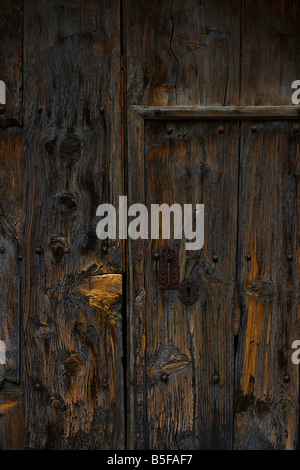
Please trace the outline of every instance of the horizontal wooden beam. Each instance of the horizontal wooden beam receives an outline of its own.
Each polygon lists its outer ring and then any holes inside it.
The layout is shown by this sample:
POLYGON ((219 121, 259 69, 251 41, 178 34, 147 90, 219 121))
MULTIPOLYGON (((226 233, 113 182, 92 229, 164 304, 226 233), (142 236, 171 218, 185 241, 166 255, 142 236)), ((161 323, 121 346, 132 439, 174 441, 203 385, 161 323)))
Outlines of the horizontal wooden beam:
POLYGON ((294 106, 292 106, 168 106, 131 106, 132 109, 140 116, 144 119, 150 120, 157 119, 157 120, 164 119, 220 119, 229 120, 233 119, 240 120, 253 120, 257 119, 262 120, 300 119, 300 106, 294 106))

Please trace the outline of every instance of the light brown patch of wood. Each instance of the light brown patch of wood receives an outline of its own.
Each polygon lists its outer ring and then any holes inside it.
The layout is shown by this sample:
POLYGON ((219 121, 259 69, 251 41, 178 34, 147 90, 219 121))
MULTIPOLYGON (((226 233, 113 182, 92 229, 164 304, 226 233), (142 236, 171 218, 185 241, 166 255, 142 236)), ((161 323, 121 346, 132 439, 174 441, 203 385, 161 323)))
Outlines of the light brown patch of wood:
POLYGON ((104 275, 92 276, 85 279, 80 283, 76 285, 76 290, 89 299, 89 305, 96 308, 103 307, 107 307, 109 308, 112 303, 117 302, 121 298, 122 292, 122 274, 106 274, 104 275))
POLYGON ((13 401, 15 402, 9 402, 2 404, 0 404, 0 413, 3 412, 5 412, 15 407, 18 403, 18 401, 13 401))

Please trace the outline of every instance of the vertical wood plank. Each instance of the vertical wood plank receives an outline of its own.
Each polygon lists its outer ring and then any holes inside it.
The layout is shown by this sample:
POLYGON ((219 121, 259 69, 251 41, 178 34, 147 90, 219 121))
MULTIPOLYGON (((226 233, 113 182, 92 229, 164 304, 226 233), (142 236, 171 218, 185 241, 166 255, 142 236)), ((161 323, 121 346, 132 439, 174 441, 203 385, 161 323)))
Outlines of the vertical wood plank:
MULTIPOLYGON (((128 254, 127 301, 127 325, 128 339, 127 343, 128 371, 128 384, 127 388, 128 400, 128 446, 132 449, 145 449, 147 445, 147 423, 144 416, 145 402, 145 388, 146 374, 145 363, 146 331, 144 310, 146 298, 145 279, 144 241, 127 239, 128 254)), ((144 145, 144 121, 129 108, 128 115, 128 205, 145 203, 144 145)))
POLYGON ((17 125, 20 125, 21 120, 22 90, 22 0, 0 0, 0 7, 1 42, 0 49, 0 80, 4 81, 6 88, 6 106, 1 109, 0 118, 0 128, 3 129, 17 125))
POLYGON ((293 81, 299 79, 300 20, 300 0, 242 0, 241 29, 242 33, 241 44, 241 105, 292 105, 291 97, 293 91, 291 87, 293 81))
POLYGON ((122 352, 122 246, 117 239, 110 242, 106 250, 96 236, 96 207, 102 203, 113 203, 117 208, 118 196, 122 193, 120 94, 120 14, 118 1, 107 2, 100 0, 82 2, 78 0, 33 2, 25 0, 24 8, 25 138, 25 247, 23 345, 23 362, 26 390, 26 448, 43 449, 122 449, 124 445, 124 422, 122 352))
MULTIPOLYGON (((203 301, 214 319, 196 319, 191 315, 190 324, 181 306, 170 299, 171 308, 167 308, 168 299, 158 301, 156 290, 152 285, 154 273, 151 263, 151 244, 128 240, 131 271, 128 280, 129 285, 130 379, 132 395, 130 399, 130 446, 140 448, 189 448, 199 447, 231 448, 231 410, 230 395, 233 391, 233 334, 230 327, 232 283, 235 276, 230 269, 228 274, 220 268, 230 287, 227 300, 224 305, 224 318, 215 332, 217 344, 221 343, 220 329, 222 325, 230 328, 224 339, 228 366, 228 377, 218 355, 218 346, 211 345, 211 349, 199 344, 197 335, 202 338, 205 332, 218 317, 221 307, 218 303, 227 290, 205 281, 202 294, 212 299, 209 306, 203 301), (177 358, 188 357, 189 366, 175 373, 167 386, 160 383, 159 374, 172 358, 172 350, 177 358), (211 380, 211 370, 220 368, 221 385, 213 386, 211 380), (203 409, 202 392, 209 400, 209 406, 216 404, 215 412, 203 409), (162 318, 170 324, 164 326, 164 333, 161 346, 154 347, 163 333, 160 331, 162 318), (206 369, 205 381, 199 378, 201 367, 206 369), (180 344, 176 353, 172 349, 172 342, 180 344), (230 401, 227 410, 223 407, 225 398, 230 401), (223 424, 225 432, 221 435, 219 431, 223 424), (178 322, 173 324, 172 313, 178 322), (166 336, 169 327, 169 346, 166 336), (179 334, 185 332, 181 341, 179 334), (154 378, 149 377, 154 370, 154 378)), ((216 105, 239 104, 240 9, 240 1, 201 2, 195 1, 137 2, 133 0, 129 2, 123 2, 127 105, 183 106, 194 105, 216 105)), ((130 110, 128 114, 128 180, 129 201, 142 203, 149 200, 149 186, 144 184, 143 162, 144 144, 142 137, 144 125, 130 110)), ((176 143, 182 151, 182 156, 176 155, 186 171, 182 170, 183 178, 198 171, 198 163, 188 163, 189 158, 178 137, 184 134, 185 124, 181 123, 184 130, 178 133, 176 143), (181 161, 185 154, 187 163, 181 161)), ((157 188, 161 188, 164 197, 165 180, 162 171, 170 156, 164 144, 158 152, 162 161, 157 162, 157 188)), ((235 263, 235 228, 233 223, 230 234, 231 240, 227 250, 216 241, 216 249, 225 250, 222 259, 235 263)), ((236 217, 236 203, 237 187, 233 183, 229 197, 232 202, 232 219, 236 217)), ((178 174, 174 183, 174 194, 179 197, 186 198, 178 181, 178 174)), ((201 263, 204 270, 213 264, 211 251, 201 263)), ((232 155, 231 169, 237 178, 237 160, 232 155)), ((203 276, 201 269, 197 268, 194 275, 202 280, 203 276)), ((196 145, 191 136, 193 143, 184 141, 185 145, 196 145)), ((153 142, 159 138, 151 133, 153 142)), ((146 135, 145 145, 151 145, 146 135)), ((164 127, 166 123, 159 123, 158 127, 164 127)), ((223 350, 223 343, 219 348, 219 352, 223 350)), ((156 199, 159 203, 168 202, 156 199)))
MULTIPOLYGON (((134 403, 141 407, 139 414, 133 411, 132 426, 137 430, 131 447, 158 449, 230 449, 232 445, 232 428, 234 380, 233 367, 234 358, 233 341, 233 303, 235 282, 236 220, 237 215, 238 123, 226 123, 224 134, 218 132, 220 122, 189 122, 177 121, 167 122, 154 121, 145 123, 145 163, 135 159, 136 172, 141 172, 145 167, 145 202, 149 212, 152 204, 189 204, 204 203, 206 212, 205 245, 201 251, 185 251, 184 241, 180 244, 180 240, 145 240, 137 264, 144 267, 139 277, 131 277, 139 314, 139 322, 134 309, 131 321, 133 352, 132 356, 135 378, 133 391, 134 403), (159 245, 171 245, 175 242, 181 246, 180 257, 180 280, 191 279, 199 284, 200 298, 194 306, 186 307, 178 300, 178 291, 160 291, 158 284, 159 263, 152 260, 152 254, 159 245), (136 292, 137 284, 141 277, 143 285, 143 292, 136 292), (219 258, 218 263, 212 260, 216 252, 219 258), (174 130, 169 136, 167 130, 170 125, 174 130), (168 382, 160 380, 165 373, 168 382), (214 384, 214 376, 219 378, 214 384), (142 343, 142 349, 137 346, 142 343)), ((132 185, 129 193, 136 194, 132 185)))
POLYGON ((24 395, 22 391, 18 390, 5 390, 0 393, 0 450, 22 450, 23 446, 25 426, 24 425, 24 395))
POLYGON ((20 120, 22 101, 22 2, 1 0, 0 5, 0 27, 4 32, 0 47, 0 79, 4 81, 6 88, 6 105, 1 105, 0 120, 0 288, 0 340, 5 343, 6 357, 6 365, 0 365, 2 370, 0 384, 5 379, 17 383, 19 379, 19 320, 20 308, 19 295, 20 277, 18 257, 22 233, 22 132, 20 120))
POLYGON ((299 309, 299 132, 295 131, 294 122, 265 122, 267 123, 247 122, 242 124, 241 146, 239 220, 238 279, 242 316, 236 362, 235 445, 235 449, 295 449, 299 444, 299 368, 291 362, 292 342, 300 337, 299 309), (249 252, 251 259, 245 258, 249 252))
POLYGON ((22 232, 22 131, 18 126, 0 131, 0 198, 1 202, 0 217, 0 311, 0 339, 5 345, 5 366, 0 365, 0 367, 6 368, 2 378, 15 383, 19 383, 19 353, 20 297, 20 278, 21 258, 19 260, 22 232))
POLYGON ((240 17, 240 1, 218 0, 214 1, 208 0, 201 1, 191 0, 183 2, 179 0, 170 0, 162 2, 158 0, 150 1, 131 0, 124 2, 125 39, 128 103, 138 105, 217 105, 238 104, 239 98, 240 17))

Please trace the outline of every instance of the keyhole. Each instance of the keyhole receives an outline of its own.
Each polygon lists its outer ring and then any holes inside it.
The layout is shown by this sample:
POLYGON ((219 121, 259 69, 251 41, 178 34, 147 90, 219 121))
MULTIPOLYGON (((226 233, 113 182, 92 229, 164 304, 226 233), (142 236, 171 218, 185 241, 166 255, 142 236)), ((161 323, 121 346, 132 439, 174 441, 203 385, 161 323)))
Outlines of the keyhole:
POLYGON ((190 299, 191 289, 188 285, 187 288, 187 298, 190 299))
POLYGON ((167 265, 168 273, 168 286, 170 286, 171 282, 170 267, 170 262, 169 260, 167 265))
POLYGON ((179 289, 180 293, 179 296, 179 300, 186 305, 192 305, 197 301, 199 297, 198 292, 198 285, 193 281, 184 281, 180 284, 179 289))
POLYGON ((168 288, 171 284, 171 257, 170 252, 167 256, 167 270, 168 284, 168 288))

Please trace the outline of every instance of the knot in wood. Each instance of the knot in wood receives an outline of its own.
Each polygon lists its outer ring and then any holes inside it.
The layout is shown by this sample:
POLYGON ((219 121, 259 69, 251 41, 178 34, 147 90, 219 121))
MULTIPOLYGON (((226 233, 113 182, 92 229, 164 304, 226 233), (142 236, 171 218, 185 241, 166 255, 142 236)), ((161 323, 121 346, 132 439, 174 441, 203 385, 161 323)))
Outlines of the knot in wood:
POLYGON ((64 367, 66 371, 69 375, 77 375, 82 366, 82 360, 81 356, 77 354, 73 354, 67 358, 64 364, 64 367))
POLYGON ((53 237, 51 241, 51 252, 56 262, 62 261, 61 260, 62 258, 64 253, 67 248, 66 242, 65 238, 59 237, 53 237))
POLYGON ((47 324, 43 324, 39 327, 38 334, 39 339, 43 339, 45 340, 49 339, 50 333, 50 329, 48 325, 47 324))
POLYGON ((59 148, 59 155, 62 160, 67 162, 70 163, 74 168, 74 165, 81 155, 81 151, 82 147, 81 141, 79 137, 75 135, 68 135, 62 142, 59 148))
POLYGON ((169 378, 167 374, 162 374, 161 376, 161 380, 163 383, 167 383, 169 378))
POLYGON ((56 414, 60 412, 62 407, 62 405, 60 401, 61 400, 56 399, 54 400, 53 400, 51 404, 53 409, 56 414))
POLYGON ((212 376, 212 380, 213 384, 218 384, 219 382, 219 375, 217 374, 215 374, 212 376))
POLYGON ((70 214, 74 212, 77 208, 78 206, 78 202, 76 198, 75 198, 73 194, 65 192, 59 196, 58 201, 60 212, 64 214, 70 214))

